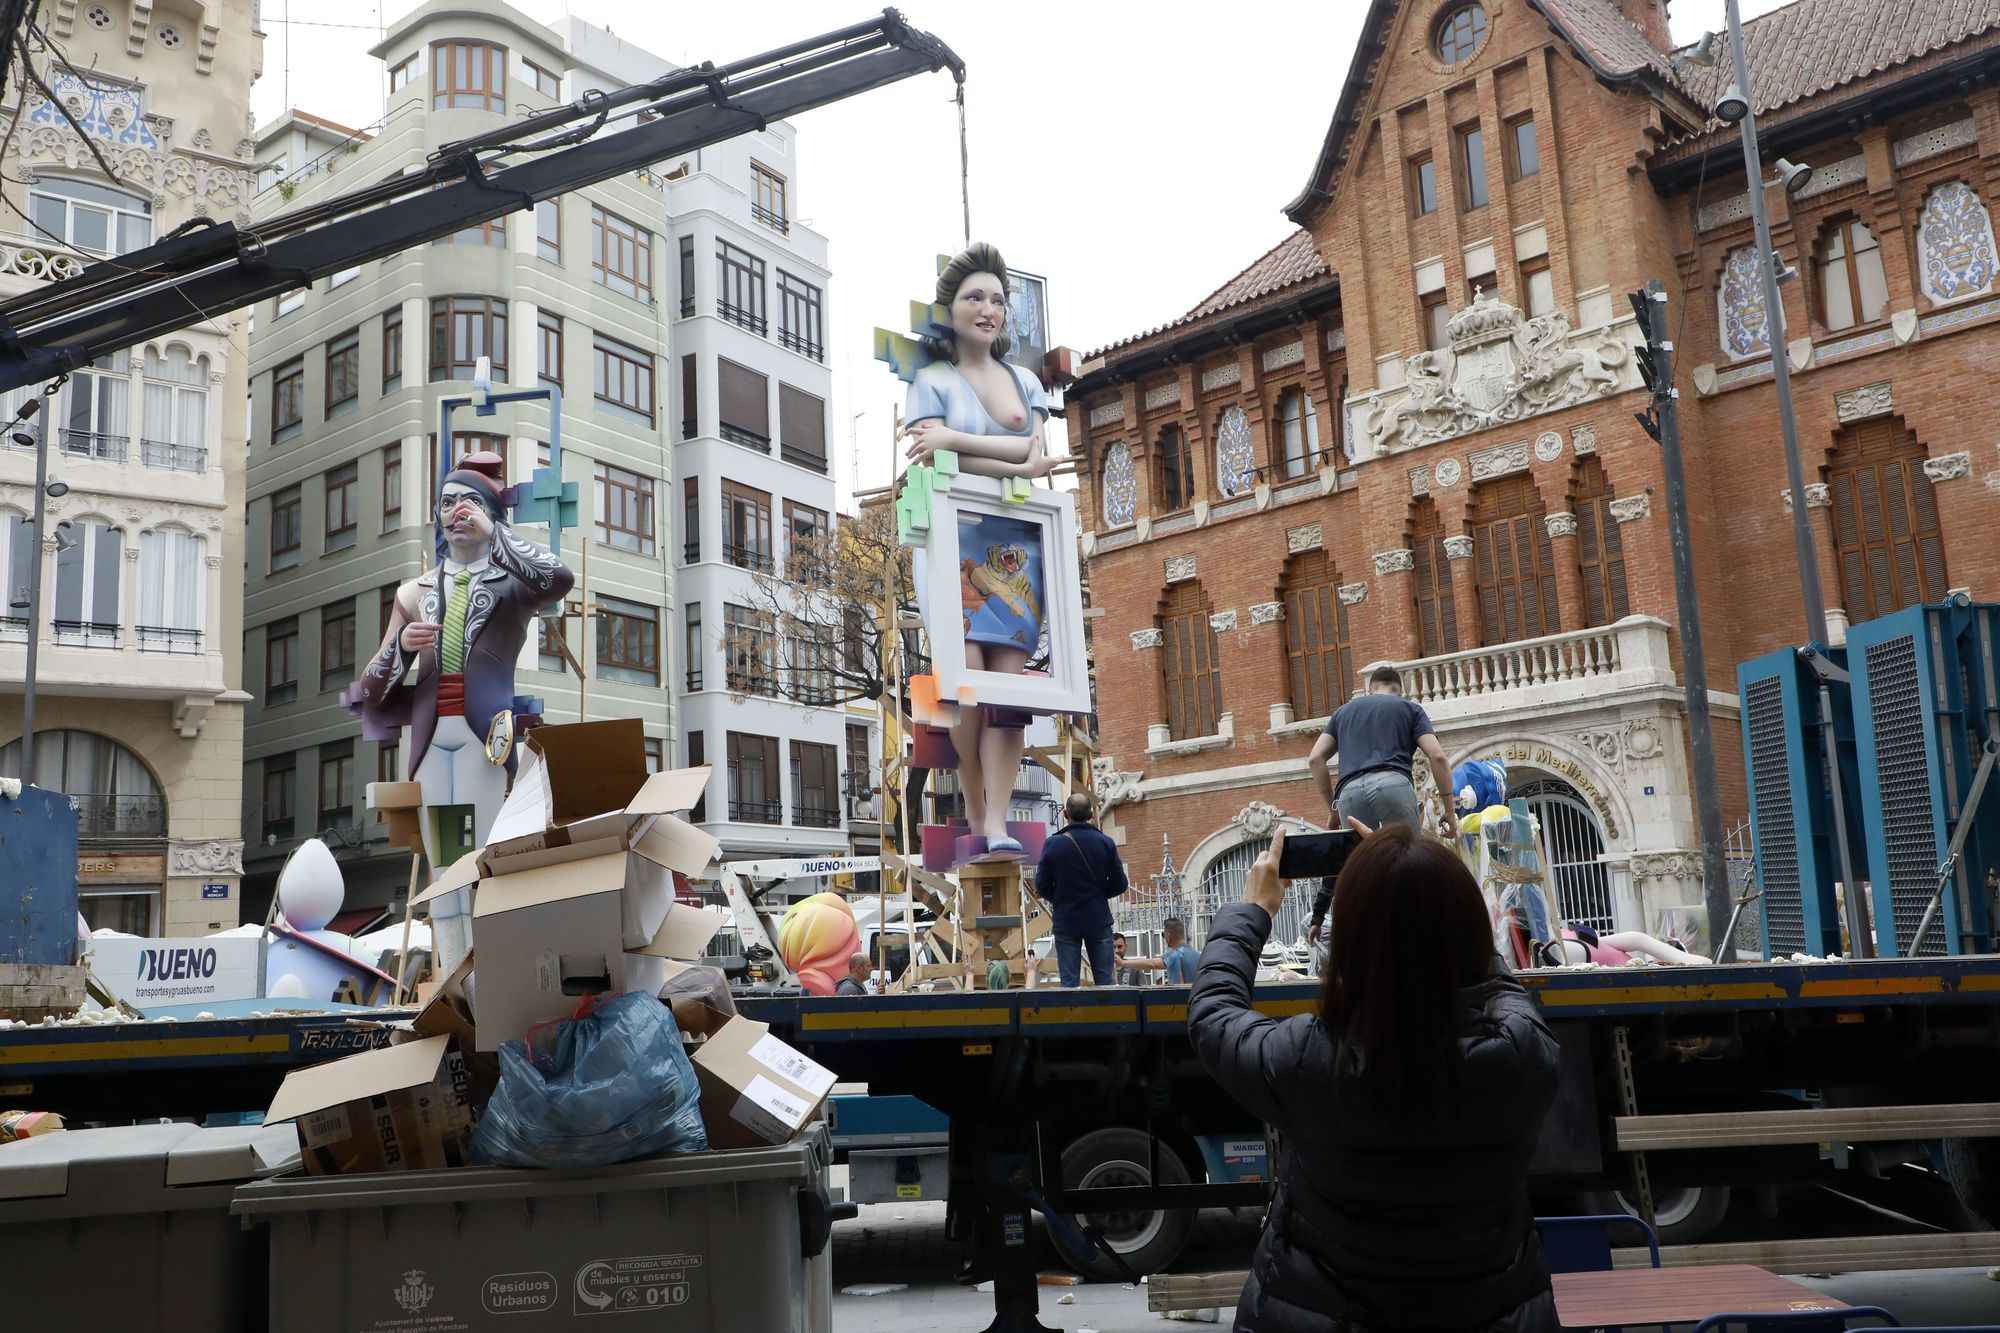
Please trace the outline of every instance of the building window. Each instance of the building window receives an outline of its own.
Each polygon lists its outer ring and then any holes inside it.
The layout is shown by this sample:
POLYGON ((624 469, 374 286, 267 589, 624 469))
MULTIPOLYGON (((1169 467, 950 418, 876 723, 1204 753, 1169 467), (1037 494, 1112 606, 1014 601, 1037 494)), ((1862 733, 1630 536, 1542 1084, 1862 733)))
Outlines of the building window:
POLYGON ((391 782, 405 780, 400 763, 400 743, 396 741, 384 741, 377 745, 376 782, 391 782))
MULTIPOLYGON (((687 767, 696 768, 706 765, 706 733, 698 729, 687 732, 687 767)), ((706 786, 702 794, 688 813, 690 821, 698 824, 706 821, 706 786)))
POLYGON ((330 341, 326 346, 324 405, 327 416, 333 416, 335 409, 356 402, 359 390, 359 332, 356 328, 330 341))
POLYGON ((262 807, 262 829, 267 840, 288 840, 294 836, 294 755, 286 754, 265 759, 263 767, 262 807))
POLYGON ((152 239, 151 204, 146 198, 87 181, 40 175, 28 192, 28 212, 35 234, 98 256, 126 253, 149 245, 152 239))
POLYGON ((1177 740, 1218 734, 1222 702, 1222 684, 1215 633, 1210 621, 1212 605, 1197 583, 1191 581, 1175 585, 1167 595, 1158 622, 1163 635, 1161 662, 1165 710, 1171 737, 1177 740))
POLYGON ((838 794, 839 788, 837 749, 833 746, 794 740, 791 745, 791 772, 793 823, 803 827, 837 828, 841 822, 838 794))
POLYGON ((1178 425, 1167 425, 1160 433, 1157 443, 1158 464, 1156 472, 1160 510, 1163 514, 1185 509, 1192 505, 1194 497, 1193 472, 1189 443, 1185 431, 1178 425))
POLYGON ((1817 257, 1822 321, 1828 332, 1848 329, 1859 323, 1872 323, 1882 318, 1888 297, 1880 248, 1868 227, 1859 218, 1839 219, 1821 232, 1817 257))
POLYGON ((542 385, 560 388, 562 383, 564 325, 561 317, 545 310, 538 313, 537 330, 537 368, 538 380, 542 385))
POLYGON ((433 109, 467 109, 505 113, 506 50, 496 44, 473 41, 445 41, 432 46, 431 92, 433 109))
POLYGON ((1425 347, 1430 350, 1439 350, 1447 346, 1449 340, 1448 329, 1450 314, 1447 292, 1441 290, 1421 294, 1420 301, 1425 347))
POLYGON ((685 235, 679 238, 678 249, 679 264, 678 269, 679 313, 682 318, 692 317, 696 309, 694 237, 685 235))
POLYGON ((205 539, 179 529, 160 529, 141 533, 139 541, 138 646, 142 651, 199 652, 204 641, 205 539))
POLYGON ((294 616, 270 624, 266 631, 265 703, 274 705, 290 702, 297 697, 297 621, 294 616))
POLYGON ((274 372, 271 417, 273 439, 289 438, 286 432, 295 433, 302 421, 304 374, 303 357, 295 358, 281 366, 274 372))
POLYGON ((754 219, 782 233, 788 233, 789 227, 785 177, 754 160, 751 165, 753 174, 752 211, 754 219))
POLYGON ((595 600, 596 646, 596 674, 601 679, 644 685, 658 685, 660 679, 659 658, 660 638, 657 608, 599 595, 595 600))
POLYGON ((1521 262, 1520 269, 1523 296, 1529 317, 1538 317, 1553 313, 1555 306, 1552 275, 1548 256, 1544 254, 1521 262))
POLYGON ((733 692, 773 696, 777 695, 776 638, 771 616, 767 612, 726 602, 723 645, 727 688, 733 692))
POLYGON ((781 316, 780 339, 781 345, 819 361, 824 362, 822 323, 822 293, 818 287, 779 269, 777 281, 781 316))
POLYGON ((446 245, 489 246, 504 249, 506 245, 506 216, 497 217, 476 223, 436 239, 435 245, 446 245))
POLYGON ((648 425, 653 425, 654 383, 654 368, 651 354, 615 341, 602 335, 595 335, 593 343, 593 382, 596 401, 648 425))
POLYGON ((1851 425, 1841 431, 1826 475, 1831 495, 1834 536, 1845 608, 1850 622, 1861 623, 1919 603, 1942 601, 1949 587, 1941 527, 1931 480, 1921 467, 1927 452, 1897 417, 1886 417, 1851 425))
POLYGON ((474 377, 480 357, 489 357, 495 381, 504 380, 507 367, 508 326, 507 303, 504 299, 464 295, 432 298, 429 376, 432 381, 451 379, 469 381, 474 377))
POLYGON ((63 454, 123 463, 128 455, 128 416, 130 396, 130 360, 122 350, 98 358, 87 367, 72 373, 67 391, 60 445, 63 454))
POLYGON ((1435 164, 1429 155, 1412 160, 1410 168, 1412 199, 1415 213, 1420 216, 1434 213, 1437 208, 1437 196, 1435 164))
POLYGON ((789 694, 793 700, 811 706, 825 706, 837 702, 840 696, 836 687, 834 669, 835 648, 828 634, 808 626, 802 634, 789 641, 791 686, 789 694))
POLYGON ((349 462, 324 474, 324 549, 329 553, 350 548, 355 544, 358 521, 358 464, 349 462))
POLYGON ((1539 149, 1535 123, 1532 117, 1523 116, 1508 123, 1509 135, 1511 176, 1516 180, 1539 174, 1539 149))
POLYGON ((354 679, 356 640, 356 611, 350 599, 336 607, 328 608, 322 611, 320 664, 321 672, 320 687, 322 691, 344 687, 354 679))
POLYGON ((1415 503, 1408 539, 1414 562, 1414 589, 1419 655, 1424 658, 1459 651, 1454 597, 1442 518, 1434 502, 1426 496, 1415 503))
POLYGON ((568 671, 567 649, 567 622, 558 614, 552 613, 537 615, 538 656, 537 669, 562 674, 568 671))
POLYGON ((845 731, 847 772, 845 787, 848 795, 857 801, 866 800, 873 795, 873 759, 869 728, 865 725, 848 724, 845 731))
POLYGON ((802 555, 815 561, 819 559, 831 534, 829 517, 826 511, 788 499, 785 503, 786 526, 791 556, 795 559, 802 555))
POLYGON ((725 358, 718 358, 719 433, 724 439, 768 452, 770 441, 768 378, 764 375, 725 358))
POLYGON ((537 249, 539 257, 552 263, 561 264, 560 213, 560 198, 541 200, 535 206, 537 249))
POLYGON ((599 462, 595 478, 598 540, 613 547, 651 557, 656 554, 653 478, 599 462))
POLYGON ((699 563, 701 556, 699 477, 684 477, 684 497, 683 562, 687 564, 699 563))
POLYGON ((822 398, 781 382, 779 390, 781 457, 786 462, 824 474, 828 470, 825 431, 826 407, 822 398))
POLYGON ((1573 486, 1572 510, 1577 520, 1578 560, 1582 578, 1587 626, 1607 626, 1630 614, 1620 525, 1609 509, 1615 496, 1598 458, 1591 456, 1578 461, 1573 486))
POLYGON ((296 484, 273 494, 271 502, 270 542, 270 569, 274 572, 295 567, 298 562, 302 537, 301 520, 302 506, 301 487, 296 484))
POLYGON ((559 98, 561 81, 559 74, 524 58, 522 62, 527 82, 531 83, 540 94, 553 99, 559 98))
POLYGON ((724 559, 730 564, 761 573, 771 573, 773 569, 772 510, 771 496, 766 492, 747 487, 724 476, 720 481, 723 518, 724 559))
MULTIPOLYGON (((474 432, 453 432, 446 473, 455 468, 469 455, 482 452, 493 453, 502 460, 502 471, 505 475, 510 454, 511 436, 474 432)), ((439 491, 438 450, 436 435, 427 436, 427 456, 424 497, 427 507, 435 502, 439 491)), ((427 523, 431 516, 427 511, 424 518, 427 523)))
POLYGON ((191 357, 186 348, 170 344, 163 355, 149 348, 144 357, 145 377, 143 385, 141 449, 145 465, 195 473, 206 471, 207 451, 208 357, 191 357))
POLYGON ((592 214, 593 238, 593 266, 597 282, 625 295, 643 300, 651 300, 651 271, 652 232, 593 205, 592 214))
POLYGON ((718 312, 726 319, 763 336, 767 331, 765 300, 765 265, 763 260, 738 247, 724 241, 718 243, 718 312))
POLYGON ((385 531, 400 527, 403 504, 402 447, 399 442, 386 445, 383 451, 382 480, 382 495, 383 526, 385 531))
POLYGON ((685 607, 684 640, 686 687, 687 692, 697 692, 704 688, 705 647, 702 636, 702 610, 700 601, 689 601, 685 607))
POLYGON ((353 821, 354 781, 354 741, 348 739, 322 745, 319 749, 319 827, 325 829, 352 827, 353 821))
POLYGON ((401 388, 403 374, 403 321, 401 308, 386 311, 382 320, 382 391, 385 395, 401 388))
POLYGON ((394 583, 384 585, 378 589, 378 637, 386 637, 398 605, 398 585, 394 583))
POLYGON ((1317 414, 1310 395, 1301 389, 1288 389, 1278 399, 1278 412, 1282 449, 1282 470, 1285 478, 1303 477, 1318 464, 1320 453, 1318 438, 1317 414))
POLYGON ((414 79, 418 62, 418 56, 413 54, 392 67, 388 73, 390 94, 394 94, 410 84, 414 79))
POLYGON ((1446 65, 1457 65, 1469 60, 1481 49, 1487 34, 1488 22, 1484 7, 1476 2, 1461 5, 1448 11, 1438 20, 1433 37, 1433 50, 1438 59, 1446 65))
POLYGON ((1338 597, 1339 575, 1324 550, 1304 552, 1290 561, 1281 590, 1285 618, 1286 658, 1291 701, 1297 718, 1326 717, 1352 693, 1355 681, 1346 607, 1338 597))
POLYGON ((1561 632, 1552 546, 1544 519, 1547 509, 1531 477, 1518 475, 1484 483, 1476 490, 1471 525, 1479 603, 1481 646, 1492 646, 1561 632))
POLYGON ((306 293, 305 288, 297 288, 277 296, 275 303, 275 315, 281 317, 301 309, 305 303, 306 293))
POLYGON ((735 822, 773 824, 781 823, 781 804, 776 790, 777 744, 776 738, 733 732, 727 733, 727 763, 729 790, 729 818, 735 822))
POLYGON ((1463 180, 1462 191, 1464 208, 1468 210, 1484 207, 1489 202, 1483 130, 1475 123, 1460 130, 1457 135, 1458 163, 1463 180))
POLYGON ((696 354, 688 353, 681 358, 682 439, 693 439, 699 431, 698 366, 696 354))

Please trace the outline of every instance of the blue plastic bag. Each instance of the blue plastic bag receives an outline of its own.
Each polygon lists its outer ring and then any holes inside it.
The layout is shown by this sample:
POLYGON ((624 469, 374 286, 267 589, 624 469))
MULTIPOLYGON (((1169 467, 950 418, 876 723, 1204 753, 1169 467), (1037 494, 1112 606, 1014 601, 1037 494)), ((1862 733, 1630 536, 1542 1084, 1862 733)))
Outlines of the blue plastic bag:
POLYGON ((650 994, 635 992, 612 997, 579 1017, 557 1023, 548 1044, 509 1040, 501 1046, 499 1085, 479 1124, 472 1147, 475 1160, 490 1165, 568 1169, 598 1166, 665 1153, 702 1152, 708 1145, 700 1114, 698 1081, 669 1009, 650 994))

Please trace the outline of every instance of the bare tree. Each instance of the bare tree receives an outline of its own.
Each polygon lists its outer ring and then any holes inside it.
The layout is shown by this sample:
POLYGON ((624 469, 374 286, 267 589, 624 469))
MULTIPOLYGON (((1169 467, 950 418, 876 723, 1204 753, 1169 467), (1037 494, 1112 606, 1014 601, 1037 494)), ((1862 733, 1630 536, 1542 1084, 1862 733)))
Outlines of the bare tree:
POLYGON ((908 550, 900 546, 892 507, 878 504, 832 527, 793 529, 783 565, 772 572, 757 574, 749 602, 756 624, 725 626, 722 646, 732 689, 779 695, 804 704, 826 706, 857 700, 882 701, 887 691, 888 664, 885 625, 907 600, 911 562, 908 550))

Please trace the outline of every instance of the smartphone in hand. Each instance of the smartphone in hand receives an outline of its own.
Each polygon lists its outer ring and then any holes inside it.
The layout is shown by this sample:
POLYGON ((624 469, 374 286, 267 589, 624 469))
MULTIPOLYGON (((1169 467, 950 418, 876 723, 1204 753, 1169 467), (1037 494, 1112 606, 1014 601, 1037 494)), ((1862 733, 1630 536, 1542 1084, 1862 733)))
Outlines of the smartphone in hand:
POLYGON ((1336 878, 1348 858, 1360 843, 1360 836, 1351 830, 1336 830, 1327 832, 1290 834, 1286 838, 1280 862, 1279 875, 1285 879, 1315 878, 1326 879, 1336 878))

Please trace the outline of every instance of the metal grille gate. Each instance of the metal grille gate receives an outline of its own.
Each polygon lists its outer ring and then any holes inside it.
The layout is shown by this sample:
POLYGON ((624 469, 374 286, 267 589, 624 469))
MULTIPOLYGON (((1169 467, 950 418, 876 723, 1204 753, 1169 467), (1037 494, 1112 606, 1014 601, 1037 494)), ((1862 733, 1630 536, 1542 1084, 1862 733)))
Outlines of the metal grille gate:
MULTIPOLYGON (((1939 851, 1931 803, 1931 773, 1925 733, 1926 720, 1919 686, 1916 642, 1912 636, 1899 636, 1865 648, 1873 722, 1873 738, 1880 782, 1883 844, 1886 852, 1895 944, 1911 940, 1936 886, 1939 851)), ((1942 955, 1955 937, 1951 930, 1932 931, 1922 949, 1924 956, 1942 955)), ((1877 924, 1877 940, 1888 938, 1877 924)))
POLYGON ((1751 763, 1750 782, 1758 820, 1764 915, 1769 931, 1769 953, 1775 958, 1806 950, 1804 909, 1790 775, 1788 747, 1793 744, 1784 707, 1782 681, 1774 676, 1750 682, 1744 690, 1743 705, 1750 741, 1751 763))
MULTIPOLYGON (((1209 867, 1194 895, 1193 920, 1189 922, 1190 939, 1198 948, 1206 943, 1210 923, 1222 906, 1242 901, 1247 872, 1256 857, 1269 847, 1270 839, 1260 837, 1224 851, 1209 867)), ((1313 899, 1321 887, 1318 879, 1295 880, 1288 888, 1286 899, 1275 920, 1269 940, 1291 947, 1303 939, 1313 899)))
POLYGON ((1605 848, 1596 816, 1568 784, 1557 780, 1539 780, 1514 789, 1509 796, 1525 798, 1542 829, 1559 910, 1567 924, 1588 926, 1603 933, 1615 929, 1609 869, 1599 860, 1605 848))

